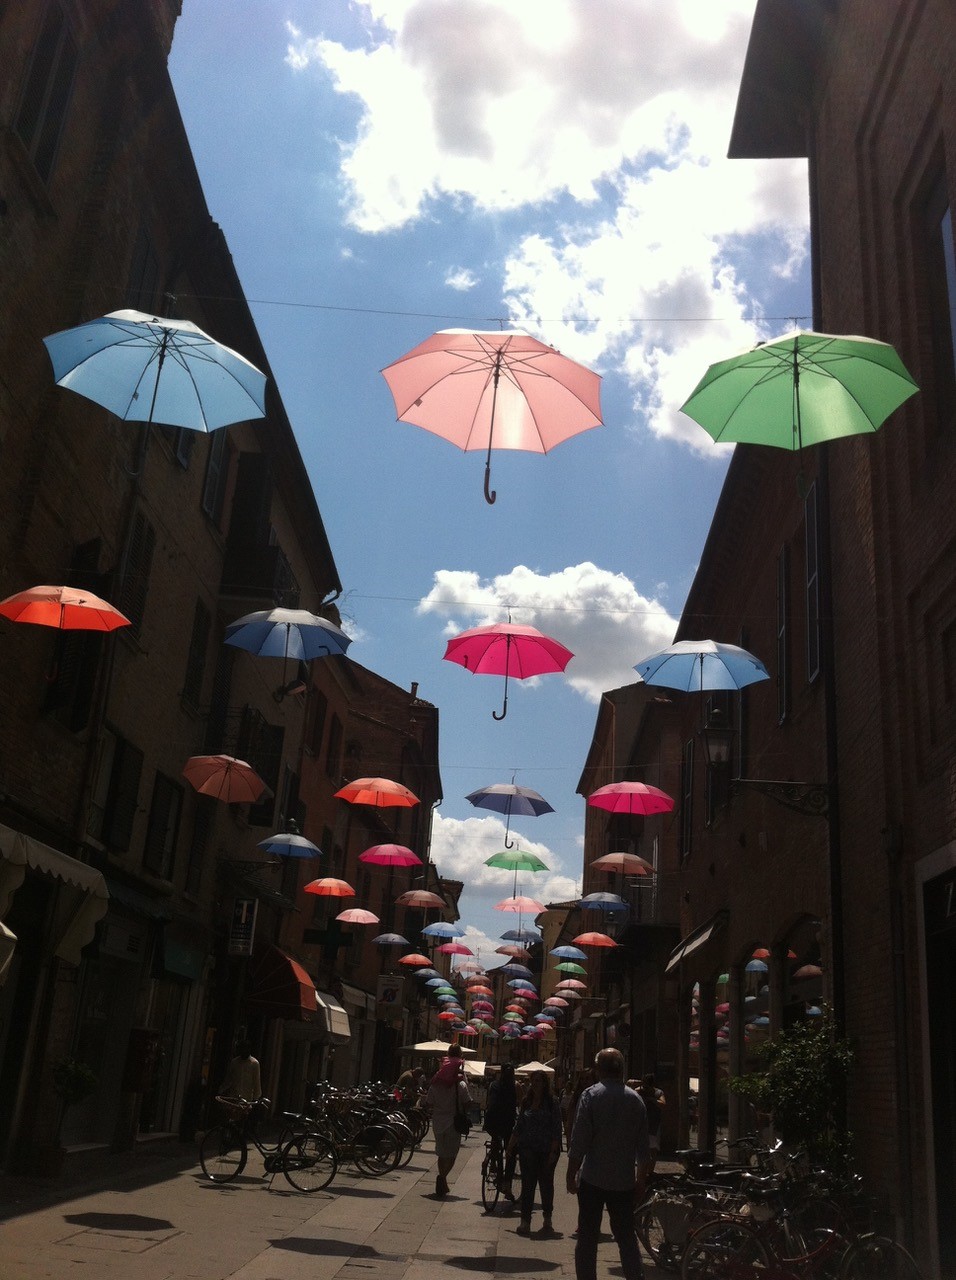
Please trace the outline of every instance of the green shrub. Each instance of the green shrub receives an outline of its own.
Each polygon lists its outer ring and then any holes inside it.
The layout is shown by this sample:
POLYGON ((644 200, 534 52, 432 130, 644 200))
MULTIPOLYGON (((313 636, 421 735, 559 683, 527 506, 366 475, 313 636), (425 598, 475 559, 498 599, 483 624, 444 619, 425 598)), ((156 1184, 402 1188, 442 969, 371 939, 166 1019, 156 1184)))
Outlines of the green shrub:
POLYGON ((64 1059, 55 1064, 52 1071, 55 1091, 67 1107, 81 1101, 96 1090, 98 1083, 97 1077, 86 1063, 73 1059, 64 1059))

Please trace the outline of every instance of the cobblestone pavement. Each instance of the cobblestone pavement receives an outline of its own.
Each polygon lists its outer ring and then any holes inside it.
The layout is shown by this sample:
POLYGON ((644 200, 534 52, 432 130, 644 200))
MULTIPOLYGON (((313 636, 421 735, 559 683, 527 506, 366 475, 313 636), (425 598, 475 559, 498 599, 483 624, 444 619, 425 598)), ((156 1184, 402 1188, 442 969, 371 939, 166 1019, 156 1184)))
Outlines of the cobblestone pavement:
MULTIPOLYGON (((123 1157, 103 1157, 100 1166, 67 1173, 59 1182, 0 1178, 0 1275, 3 1280, 91 1280, 274 1280, 436 1280, 478 1273, 556 1280, 573 1276, 575 1202, 563 1189, 564 1157, 558 1168, 553 1236, 517 1236, 518 1214, 502 1208, 485 1215, 480 1202, 481 1137, 473 1134, 464 1144, 445 1199, 435 1197, 435 1160, 430 1138, 406 1168, 376 1180, 341 1171, 330 1190, 309 1196, 293 1191, 283 1178, 263 1178, 261 1159, 253 1152, 242 1178, 221 1187, 203 1180, 194 1149, 178 1143, 156 1143, 123 1157)), ((608 1234, 599 1248, 599 1278, 621 1275, 615 1244, 608 1234)), ((664 1275, 647 1263, 648 1280, 664 1275)))

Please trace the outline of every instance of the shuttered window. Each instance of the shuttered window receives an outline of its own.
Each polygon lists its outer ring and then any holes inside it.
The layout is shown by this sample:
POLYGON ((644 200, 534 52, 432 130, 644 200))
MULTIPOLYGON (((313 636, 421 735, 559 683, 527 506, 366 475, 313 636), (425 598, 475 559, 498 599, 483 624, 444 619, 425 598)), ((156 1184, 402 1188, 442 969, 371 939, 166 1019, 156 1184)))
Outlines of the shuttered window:
POLYGON ((129 850, 134 822, 138 806, 139 787, 144 757, 143 752, 124 739, 117 737, 113 748, 112 767, 103 815, 100 836, 104 843, 118 850, 129 850))
POLYGON ((142 512, 137 512, 134 517, 125 570, 121 587, 119 609, 130 621, 132 634, 138 636, 141 630, 155 545, 155 530, 142 512))
POLYGON ((175 862, 175 854, 183 796, 182 788, 157 771, 154 782, 153 793, 143 853, 143 864, 146 869, 167 880, 172 880, 175 862))
POLYGON ((189 705, 195 708, 200 707, 212 616, 202 600, 196 600, 189 646, 182 696, 189 705))
POLYGON ((60 5, 54 0, 47 7, 30 63, 30 67, 13 122, 13 129, 31 158, 39 176, 45 182, 49 179, 55 161, 61 133, 72 91, 77 62, 77 47, 60 5))

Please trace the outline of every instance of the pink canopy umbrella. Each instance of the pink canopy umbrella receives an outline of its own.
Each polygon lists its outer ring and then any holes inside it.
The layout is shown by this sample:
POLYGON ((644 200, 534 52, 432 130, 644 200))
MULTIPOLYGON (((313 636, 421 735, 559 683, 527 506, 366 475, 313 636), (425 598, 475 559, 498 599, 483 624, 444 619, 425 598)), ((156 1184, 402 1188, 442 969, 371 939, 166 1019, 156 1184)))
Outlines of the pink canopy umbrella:
POLYGON ((557 985, 556 989, 561 988, 584 990, 587 988, 587 984, 579 979, 572 978, 568 978, 563 980, 557 985))
POLYGON ((470 956, 474 955, 471 949, 458 942, 450 942, 441 945, 436 949, 439 953, 451 955, 461 955, 470 956))
POLYGON ((488 332, 454 329, 437 332, 381 371, 392 394, 398 419, 427 429, 466 451, 486 449, 484 488, 486 501, 493 504, 497 495, 490 488, 491 447, 544 453, 574 435, 601 424, 600 376, 522 331, 488 332))
POLYGON ((545 1007, 557 1007, 562 1008, 569 1007, 569 1003, 567 999, 557 996, 550 996, 544 1002, 545 1007))
POLYGON ((674 800, 660 789, 641 782, 625 782, 607 784, 598 789, 588 797, 588 804, 614 813, 649 815, 672 811, 674 807, 674 800))
POLYGON ((630 875, 644 876, 653 874, 654 869, 652 864, 635 854, 624 852, 605 854, 594 860, 591 865, 595 868, 606 872, 630 875))
POLYGON ((573 940, 573 944, 581 946, 606 947, 615 947, 619 944, 607 935, 599 932, 588 932, 577 936, 573 940))
POLYGON ((501 954, 516 959, 521 960, 530 958, 530 952, 526 949, 515 944, 505 944, 496 948, 496 954, 501 954))
POLYGON ((507 713, 509 678, 524 679, 539 675, 564 671, 573 654, 557 641, 533 627, 513 624, 509 621, 469 629, 448 641, 443 658, 457 663, 476 674, 505 675, 504 701, 501 713, 493 712, 494 719, 502 720, 507 713))
POLYGON ((445 900, 433 892, 422 890, 410 890, 400 895, 396 900, 396 905, 416 908, 441 907, 446 906, 445 900))
POLYGON ((520 913, 539 913, 545 910, 545 905, 529 897, 519 896, 506 899, 495 905, 494 909, 507 912, 520 913))
POLYGON ((379 918, 370 911, 359 908, 352 908, 339 913, 336 917, 336 919, 345 923, 366 925, 379 924, 379 918))
POLYGON ((407 867, 415 865, 421 865, 421 859, 410 849, 405 846, 392 843, 386 843, 373 846, 361 853, 358 860, 364 864, 391 867, 407 867))

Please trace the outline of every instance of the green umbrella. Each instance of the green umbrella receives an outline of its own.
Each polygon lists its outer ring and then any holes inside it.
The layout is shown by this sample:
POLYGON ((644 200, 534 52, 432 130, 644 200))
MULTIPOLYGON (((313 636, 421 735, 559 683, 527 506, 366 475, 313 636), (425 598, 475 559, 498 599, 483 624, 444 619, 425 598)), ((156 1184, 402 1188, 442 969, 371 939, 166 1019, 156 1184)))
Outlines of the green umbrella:
POLYGON ((554 966, 556 970, 567 973, 582 974, 586 974, 587 970, 582 966, 572 961, 562 961, 554 966))
POLYGON ((529 852, 517 849, 499 852, 486 860, 485 865, 516 871, 522 870, 535 871, 548 870, 547 866, 541 859, 529 852))
POLYGON ((876 431, 891 413, 919 389, 891 345, 870 338, 795 331, 711 366, 681 409, 718 441, 777 446, 793 450, 850 435, 876 431))

